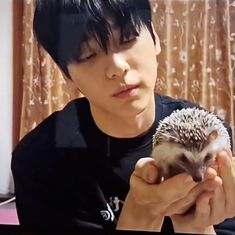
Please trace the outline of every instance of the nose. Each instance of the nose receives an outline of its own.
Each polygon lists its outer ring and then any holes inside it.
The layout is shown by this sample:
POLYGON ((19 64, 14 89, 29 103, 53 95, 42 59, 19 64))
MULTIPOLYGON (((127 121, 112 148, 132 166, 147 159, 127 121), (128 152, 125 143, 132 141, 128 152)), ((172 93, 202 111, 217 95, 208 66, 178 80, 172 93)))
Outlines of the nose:
POLYGON ((105 71, 108 79, 123 78, 128 71, 130 70, 130 66, 126 59, 125 60, 124 56, 119 53, 113 53, 108 56, 108 63, 105 71))
POLYGON ((196 170, 192 175, 193 180, 196 182, 201 182, 204 178, 204 170, 200 169, 198 170, 196 170))
POLYGON ((203 178, 201 175, 195 175, 192 177, 195 182, 201 182, 203 178))

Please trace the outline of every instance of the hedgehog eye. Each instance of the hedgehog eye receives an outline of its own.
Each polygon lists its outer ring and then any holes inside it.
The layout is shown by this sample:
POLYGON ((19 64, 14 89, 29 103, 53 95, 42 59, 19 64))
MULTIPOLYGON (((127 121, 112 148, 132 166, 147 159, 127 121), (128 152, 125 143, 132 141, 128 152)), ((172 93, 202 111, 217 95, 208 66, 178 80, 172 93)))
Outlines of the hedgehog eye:
POLYGON ((179 160, 184 163, 189 163, 189 161, 187 157, 186 158, 185 154, 182 154, 179 156, 179 160))
POLYGON ((209 162, 207 161, 211 160, 212 156, 211 154, 207 154, 204 159, 204 163, 209 162))

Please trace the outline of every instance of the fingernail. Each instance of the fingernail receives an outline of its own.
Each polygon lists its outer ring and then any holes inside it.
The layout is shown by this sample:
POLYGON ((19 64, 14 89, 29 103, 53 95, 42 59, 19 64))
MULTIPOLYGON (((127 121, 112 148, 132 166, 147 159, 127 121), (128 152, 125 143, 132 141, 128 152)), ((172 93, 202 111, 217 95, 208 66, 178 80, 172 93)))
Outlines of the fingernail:
POLYGON ((230 166, 230 160, 227 155, 228 154, 223 154, 222 160, 223 164, 228 166, 229 164, 230 166))
POLYGON ((149 183, 152 183, 156 180, 154 176, 152 176, 154 175, 150 173, 152 172, 146 172, 145 174, 145 178, 144 176, 145 180, 149 183))

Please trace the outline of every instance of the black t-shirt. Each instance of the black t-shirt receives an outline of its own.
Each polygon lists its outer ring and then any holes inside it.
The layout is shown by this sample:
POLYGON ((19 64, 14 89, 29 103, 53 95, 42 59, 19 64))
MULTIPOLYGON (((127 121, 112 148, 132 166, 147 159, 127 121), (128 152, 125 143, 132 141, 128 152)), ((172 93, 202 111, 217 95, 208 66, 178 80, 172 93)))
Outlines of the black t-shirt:
MULTIPOLYGON (((71 101, 63 110, 55 112, 47 118, 32 131, 24 137, 14 150, 12 158, 12 170, 15 184, 16 204, 20 224, 27 226, 40 227, 50 227, 54 226, 73 229, 89 228, 100 229, 114 229, 124 201, 129 189, 129 179, 139 158, 150 156, 152 149, 152 138, 160 120, 171 114, 173 110, 194 106, 196 105, 185 100, 178 100, 156 94, 156 118, 148 132, 136 138, 115 138, 107 135, 98 129, 91 115, 89 104, 86 98, 81 98, 71 101)), ((218 234, 235 234, 235 220, 230 219, 216 227, 218 234)), ((163 227, 171 226, 168 221, 163 227)))

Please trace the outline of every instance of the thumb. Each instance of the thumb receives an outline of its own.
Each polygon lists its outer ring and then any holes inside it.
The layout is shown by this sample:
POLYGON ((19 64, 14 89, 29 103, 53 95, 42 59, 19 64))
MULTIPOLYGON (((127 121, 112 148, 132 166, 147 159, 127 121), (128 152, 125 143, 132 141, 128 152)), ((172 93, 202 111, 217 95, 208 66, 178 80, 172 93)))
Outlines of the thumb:
POLYGON ((139 159, 136 164, 135 169, 133 173, 136 176, 140 178, 147 183, 150 184, 156 183, 156 182, 158 178, 158 170, 155 164, 155 163, 154 159, 148 157, 139 159))

